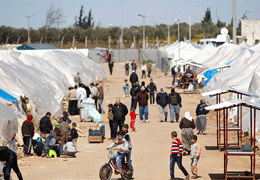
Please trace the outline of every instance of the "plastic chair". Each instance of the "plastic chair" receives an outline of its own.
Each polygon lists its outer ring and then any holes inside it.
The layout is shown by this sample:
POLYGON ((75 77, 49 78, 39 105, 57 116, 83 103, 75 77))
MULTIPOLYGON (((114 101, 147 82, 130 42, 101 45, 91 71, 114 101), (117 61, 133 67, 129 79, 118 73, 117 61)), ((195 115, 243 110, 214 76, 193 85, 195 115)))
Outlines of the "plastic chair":
POLYGON ((57 158, 57 154, 55 150, 49 150, 49 157, 55 156, 53 157, 56 158, 57 158))

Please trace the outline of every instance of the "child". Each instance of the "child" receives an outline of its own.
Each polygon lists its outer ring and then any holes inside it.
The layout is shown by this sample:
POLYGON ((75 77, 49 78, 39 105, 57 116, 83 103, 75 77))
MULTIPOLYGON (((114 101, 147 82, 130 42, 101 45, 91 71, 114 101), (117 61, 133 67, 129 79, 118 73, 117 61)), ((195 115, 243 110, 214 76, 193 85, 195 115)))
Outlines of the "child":
POLYGON ((124 97, 129 97, 129 86, 128 81, 129 80, 125 79, 123 85, 123 90, 125 94, 124 97))
POLYGON ((116 138, 109 147, 108 149, 110 149, 116 146, 117 146, 117 150, 118 150, 116 154, 115 154, 113 158, 116 162, 117 166, 117 170, 116 171, 121 174, 122 174, 122 168, 121 163, 122 159, 126 156, 129 151, 129 147, 128 142, 124 139, 123 138, 123 133, 124 135, 123 131, 119 131, 116 138))
POLYGON ((134 126, 135 122, 136 116, 135 110, 132 108, 130 113, 131 119, 130 128, 131 126, 132 132, 136 130, 134 126))
POLYGON ((183 173, 186 177, 186 180, 189 180, 189 175, 185 168, 183 167, 182 162, 182 158, 183 146, 181 142, 177 137, 177 133, 178 132, 174 131, 172 132, 171 133, 171 137, 173 140, 171 149, 170 164, 170 170, 171 180, 173 180, 175 178, 174 174, 174 170, 175 162, 177 162, 178 166, 183 173))
POLYGON ((75 130, 76 126, 76 123, 72 123, 72 127, 70 135, 72 139, 72 141, 76 147, 76 143, 78 138, 78 134, 76 128, 75 130))
POLYGON ((193 173, 192 179, 194 179, 198 178, 197 166, 198 162, 201 152, 201 147, 197 142, 197 136, 195 135, 193 135, 191 141, 192 142, 191 149, 191 167, 192 175, 193 173))
POLYGON ((130 133, 129 135, 128 128, 129 128, 128 124, 124 124, 122 127, 122 129, 124 133, 123 139, 124 138, 128 143, 129 147, 129 151, 127 155, 126 156, 128 162, 128 166, 129 172, 127 173, 131 173, 131 171, 133 171, 131 159, 131 153, 132 147, 130 137, 130 133))
POLYGON ((113 105, 111 104, 108 105, 107 117, 109 121, 110 133, 111 131, 110 135, 111 133, 111 138, 110 136, 109 140, 113 139, 114 132, 113 131, 113 114, 112 109, 113 105))
POLYGON ((69 157, 70 156, 75 157, 76 151, 76 149, 74 143, 72 141, 72 137, 70 137, 69 136, 68 141, 65 145, 64 152, 64 156, 61 157, 69 157))

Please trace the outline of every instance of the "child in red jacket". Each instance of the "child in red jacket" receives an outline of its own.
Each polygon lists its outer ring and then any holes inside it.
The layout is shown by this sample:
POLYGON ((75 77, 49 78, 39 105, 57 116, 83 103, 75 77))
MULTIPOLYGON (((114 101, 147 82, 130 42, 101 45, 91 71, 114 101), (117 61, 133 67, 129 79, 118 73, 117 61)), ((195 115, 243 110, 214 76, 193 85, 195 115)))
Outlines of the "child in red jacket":
POLYGON ((133 132, 134 131, 136 130, 134 126, 136 117, 136 114, 134 109, 131 109, 130 115, 131 117, 131 121, 130 126, 133 132))

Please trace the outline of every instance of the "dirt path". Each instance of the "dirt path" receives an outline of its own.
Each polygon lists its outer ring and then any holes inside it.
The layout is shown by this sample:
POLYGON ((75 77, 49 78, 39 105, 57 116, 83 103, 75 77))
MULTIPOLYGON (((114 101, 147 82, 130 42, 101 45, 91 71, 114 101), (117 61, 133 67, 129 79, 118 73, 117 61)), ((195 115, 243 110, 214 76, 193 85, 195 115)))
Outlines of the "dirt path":
MULTIPOLYGON (((140 123, 138 116, 136 123, 137 132, 131 133, 132 146, 133 144, 132 156, 134 171, 134 179, 139 180, 164 180, 169 179, 170 175, 169 166, 169 160, 171 144, 170 132, 174 130, 181 134, 178 124, 166 122, 160 123, 159 121, 158 106, 149 106, 149 123, 140 123)), ((103 164, 107 162, 107 152, 105 149, 110 145, 111 141, 105 139, 104 143, 100 144, 94 143, 88 143, 87 132, 85 137, 80 137, 78 141, 78 151, 77 158, 64 159, 62 158, 52 159, 33 157, 26 158, 19 161, 20 168, 25 180, 44 180, 48 179, 57 180, 84 180, 88 179, 93 180, 98 180, 99 169, 103 164)), ((207 135, 199 135, 198 142, 202 147, 202 154, 198 164, 200 179, 211 179, 209 173, 223 173, 223 153, 216 150, 206 150, 205 146, 216 146, 216 123, 215 125, 214 115, 212 119, 208 117, 207 135)), ((116 63, 113 76, 108 76, 109 90, 105 90, 105 100, 103 104, 107 111, 107 104, 114 103, 116 98, 120 97, 123 103, 130 107, 130 98, 123 97, 122 85, 125 78, 124 71, 122 63, 116 63)), ((201 97, 199 94, 181 94, 182 98, 181 119, 186 111, 190 111, 193 118, 195 119, 195 109, 201 97)), ((229 165, 230 170, 245 170, 249 163, 249 158, 231 158, 229 165)), ((152 76, 158 88, 162 86, 170 85, 172 78, 169 76, 163 78, 160 72, 152 72, 152 76)), ((82 127, 88 128, 92 124, 89 122, 79 122, 79 117, 73 117, 72 120, 82 127)), ((190 157, 186 155, 183 159, 183 165, 190 174, 190 157)), ((106 129, 106 137, 108 138, 110 134, 108 122, 106 115, 102 115, 106 129)), ((176 165, 175 169, 176 177, 182 179, 184 176, 176 165)), ((260 168, 259 157, 257 161, 256 172, 259 172, 260 168)), ((102 64, 103 68, 108 72, 107 64, 102 64)), ((126 123, 130 122, 129 114, 126 119, 126 123)), ((145 79, 146 85, 149 83, 149 78, 145 79)), ((121 177, 113 175, 114 180, 121 177)), ((140 67, 137 72, 140 76, 140 67)), ((17 179, 13 173, 13 179, 17 179)))

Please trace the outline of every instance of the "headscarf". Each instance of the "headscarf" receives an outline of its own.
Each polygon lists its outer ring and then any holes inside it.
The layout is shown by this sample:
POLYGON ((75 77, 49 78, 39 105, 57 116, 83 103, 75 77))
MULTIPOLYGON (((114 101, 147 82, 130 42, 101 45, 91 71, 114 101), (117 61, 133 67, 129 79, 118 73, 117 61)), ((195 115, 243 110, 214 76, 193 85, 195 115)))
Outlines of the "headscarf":
POLYGON ((191 112, 187 111, 186 110, 185 115, 184 117, 189 120, 192 121, 192 116, 191 118, 190 113, 191 112))
MULTIPOLYGON (((164 91, 164 87, 161 87, 160 90, 162 89, 162 92, 166 92, 164 91)), ((161 91, 160 91, 161 92, 161 91)))
POLYGON ((27 117, 26 122, 27 125, 30 121, 31 123, 31 121, 33 118, 33 117, 30 113, 27 117))

